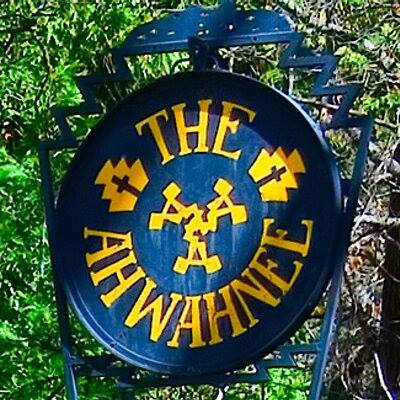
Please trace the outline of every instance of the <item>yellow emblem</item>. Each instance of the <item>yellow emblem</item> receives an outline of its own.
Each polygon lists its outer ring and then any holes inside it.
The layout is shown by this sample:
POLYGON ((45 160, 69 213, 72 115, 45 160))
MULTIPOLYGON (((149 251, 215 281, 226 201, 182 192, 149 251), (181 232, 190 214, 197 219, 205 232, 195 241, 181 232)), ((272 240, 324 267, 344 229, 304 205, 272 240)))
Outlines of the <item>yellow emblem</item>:
POLYGON ((282 148, 278 147, 271 155, 264 149, 262 149, 248 171, 253 180, 260 185, 259 190, 263 202, 271 201, 288 202, 288 189, 297 189, 298 185, 295 174, 307 172, 300 154, 296 149, 291 152, 289 156, 286 156, 282 148))
POLYGON ((183 223, 184 229, 183 239, 188 242, 188 249, 186 257, 178 256, 175 262, 173 269, 176 273, 185 274, 190 266, 203 266, 208 274, 210 274, 218 271, 223 267, 218 255, 208 255, 207 243, 204 237, 210 232, 216 232, 218 228, 218 222, 221 217, 229 215, 233 225, 241 224, 247 221, 247 212, 245 206, 241 204, 235 204, 230 197, 233 187, 226 179, 219 178, 214 185, 214 191, 218 196, 207 204, 205 209, 201 208, 195 203, 185 206, 178 198, 181 192, 180 187, 173 181, 164 189, 163 194, 166 199, 165 203, 161 212, 155 212, 151 214, 149 222, 149 228, 153 230, 159 230, 163 228, 165 222, 168 221, 177 224, 183 223))
POLYGON ((109 200, 109 212, 117 212, 132 211, 135 207, 139 195, 144 189, 148 183, 149 179, 142 163, 138 158, 130 167, 127 161, 123 158, 114 166, 110 159, 105 163, 95 179, 95 184, 104 186, 102 197, 103 200, 109 200))

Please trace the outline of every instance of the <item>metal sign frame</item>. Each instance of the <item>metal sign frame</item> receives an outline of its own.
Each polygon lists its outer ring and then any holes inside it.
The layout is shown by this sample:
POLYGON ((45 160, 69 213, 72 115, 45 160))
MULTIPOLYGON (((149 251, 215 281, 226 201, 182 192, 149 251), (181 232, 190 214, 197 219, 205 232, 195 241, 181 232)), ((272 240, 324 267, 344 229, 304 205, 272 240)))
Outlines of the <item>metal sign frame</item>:
MULTIPOLYGON (((268 368, 298 368, 295 358, 298 354, 315 355, 309 399, 320 399, 323 390, 324 372, 328 359, 328 354, 338 323, 338 307, 345 260, 353 222, 373 125, 372 117, 350 117, 349 112, 361 88, 357 84, 339 85, 329 85, 338 61, 333 55, 316 54, 303 45, 304 36, 294 30, 286 18, 277 12, 264 10, 238 11, 233 0, 221 0, 219 6, 211 9, 193 6, 164 18, 150 22, 133 30, 121 47, 112 51, 115 72, 108 74, 95 74, 75 79, 84 100, 78 107, 56 107, 53 112, 61 134, 56 140, 44 140, 39 143, 40 164, 46 217, 52 261, 54 260, 55 212, 55 191, 51 166, 53 151, 78 148, 79 144, 67 121, 68 115, 99 114, 103 111, 96 99, 95 90, 97 85, 133 80, 125 58, 130 56, 185 51, 189 53, 194 71, 206 68, 211 60, 219 59, 218 49, 231 47, 270 44, 283 44, 288 45, 280 58, 279 67, 285 69, 309 69, 316 73, 313 89, 310 94, 315 97, 330 96, 339 96, 341 101, 329 124, 319 126, 324 134, 327 130, 356 128, 360 134, 351 179, 342 180, 344 208, 339 222, 342 227, 342 235, 338 238, 336 265, 327 295, 327 304, 318 341, 302 344, 286 344, 278 348, 277 356, 256 362, 251 372, 236 371, 231 373, 207 375, 196 377, 164 375, 150 373, 143 377, 138 374, 139 369, 131 365, 114 363, 119 360, 113 355, 86 357, 77 353, 70 327, 69 308, 63 288, 53 273, 61 345, 63 354, 67 396, 69 400, 78 400, 77 380, 80 375, 114 377, 123 395, 139 388, 207 384, 222 388, 235 383, 263 383, 269 379, 268 368)), ((226 392, 221 389, 222 397, 226 392)))

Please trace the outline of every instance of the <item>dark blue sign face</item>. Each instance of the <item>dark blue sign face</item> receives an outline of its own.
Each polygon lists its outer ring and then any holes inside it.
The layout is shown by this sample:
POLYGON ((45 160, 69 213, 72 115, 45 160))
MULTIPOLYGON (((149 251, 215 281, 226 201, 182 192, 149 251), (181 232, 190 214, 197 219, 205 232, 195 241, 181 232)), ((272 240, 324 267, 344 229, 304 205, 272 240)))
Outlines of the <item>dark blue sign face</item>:
POLYGON ((255 361, 289 338, 309 314, 323 292, 332 271, 338 218, 341 208, 338 172, 321 134, 303 110, 285 95, 248 78, 221 72, 192 72, 163 79, 128 97, 103 118, 80 147, 63 182, 57 205, 57 238, 56 267, 73 307, 85 325, 100 342, 118 356, 139 366, 164 373, 183 374, 201 374, 234 369, 255 361))

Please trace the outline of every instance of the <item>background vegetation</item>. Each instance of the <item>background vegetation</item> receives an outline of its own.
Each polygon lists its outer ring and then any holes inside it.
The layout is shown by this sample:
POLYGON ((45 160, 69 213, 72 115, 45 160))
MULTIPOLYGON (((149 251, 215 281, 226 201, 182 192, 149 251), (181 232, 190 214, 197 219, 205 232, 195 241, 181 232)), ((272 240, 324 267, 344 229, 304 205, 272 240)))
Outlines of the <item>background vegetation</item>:
MULTIPOLYGON (((57 137, 58 132, 50 110, 55 105, 76 105, 82 100, 74 82, 74 77, 112 68, 109 53, 138 25, 188 5, 190 1, 144 0, 87 1, 45 0, 3 0, 0 4, 0 291, 0 399, 65 399, 61 354, 59 350, 55 305, 41 197, 37 149, 37 139, 57 137)), ((399 139, 400 105, 400 4, 386 0, 282 0, 278 1, 242 0, 239 7, 277 9, 291 16, 298 29, 307 33, 308 45, 319 51, 328 50, 342 57, 335 81, 357 81, 363 83, 364 93, 352 113, 371 113, 377 120, 376 129, 348 261, 346 279, 342 300, 342 323, 329 371, 329 399, 379 399, 384 397, 376 371, 375 355, 378 341, 383 270, 383 245, 387 237, 387 227, 398 222, 387 220, 389 194, 399 189, 393 178, 398 172, 390 161, 399 139)), ((321 119, 328 118, 337 105, 308 97, 309 74, 296 75, 281 71, 275 66, 280 49, 268 46, 262 49, 246 48, 234 53, 226 53, 232 68, 258 77, 269 84, 280 87, 306 102, 313 113, 321 119)), ((227 392, 228 399, 257 399, 268 394, 273 399, 305 399, 310 378, 309 369, 305 368, 303 372, 273 372, 271 381, 263 386, 237 385, 227 392)), ((171 65, 180 55, 141 57, 130 62, 136 84, 100 89, 98 93, 106 108, 129 91, 171 71, 171 65)), ((218 390, 206 386, 198 388, 167 389, 142 391, 135 396, 145 399, 193 398, 206 399, 216 398, 218 390)), ((107 382, 83 378, 80 389, 86 399, 115 399, 118 392, 107 382)), ((347 140, 344 135, 334 134, 331 139, 339 161, 346 171, 353 154, 355 138, 347 140)), ((78 118, 70 119, 77 133, 82 137, 96 121, 98 117, 78 118)), ((99 349, 75 322, 74 327, 80 339, 78 344, 95 354, 99 349)), ((305 326, 299 335, 306 340, 313 339, 318 323, 314 321, 305 326)), ((65 158, 56 153, 56 172, 61 175, 65 158)), ((204 1, 203 5, 215 5, 217 0, 204 1)))

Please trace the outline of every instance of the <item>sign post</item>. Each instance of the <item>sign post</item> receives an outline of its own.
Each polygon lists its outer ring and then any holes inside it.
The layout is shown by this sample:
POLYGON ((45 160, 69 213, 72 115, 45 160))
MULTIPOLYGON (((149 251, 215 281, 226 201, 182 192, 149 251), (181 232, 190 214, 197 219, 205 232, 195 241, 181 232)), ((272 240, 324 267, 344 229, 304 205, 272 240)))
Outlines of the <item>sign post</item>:
POLYGON ((42 142, 40 148, 42 175, 68 395, 70 399, 78 399, 76 380, 81 373, 115 377, 121 388, 132 388, 206 383, 221 386, 239 382, 265 382, 270 367, 296 367, 295 354, 316 354, 309 399, 320 399, 329 347, 335 330, 337 309, 345 258, 373 122, 367 117, 349 118, 348 112, 358 91, 355 85, 327 86, 335 65, 335 57, 316 55, 302 45, 302 36, 293 30, 282 15, 271 11, 237 11, 233 1, 222 1, 217 9, 194 7, 135 29, 120 48, 113 52, 116 72, 110 75, 95 75, 77 79, 85 101, 79 108, 58 108, 53 110, 62 134, 58 140, 42 142), (215 68, 219 48, 267 43, 288 43, 280 63, 281 68, 319 68, 313 91, 314 96, 341 96, 342 100, 329 125, 319 125, 289 96, 247 77, 215 68), (165 77, 129 96, 108 112, 82 143, 78 143, 66 120, 67 115, 100 112, 93 92, 97 84, 131 79, 125 56, 188 50, 194 71, 165 77), (343 182, 324 134, 327 129, 359 128, 360 137, 352 178, 343 182), (308 317, 330 282, 328 300, 320 337, 314 344, 284 344, 308 317), (87 358, 75 353, 68 319, 70 306, 90 333, 110 352, 110 356, 87 358), (77 148, 55 201, 51 170, 51 150, 77 148), (136 378, 137 367, 152 371, 149 378, 136 378), (278 348, 279 358, 262 358, 278 348), (253 372, 240 372, 241 368, 251 364, 255 367, 253 372), (121 367, 112 365, 118 358, 126 363, 121 367))

